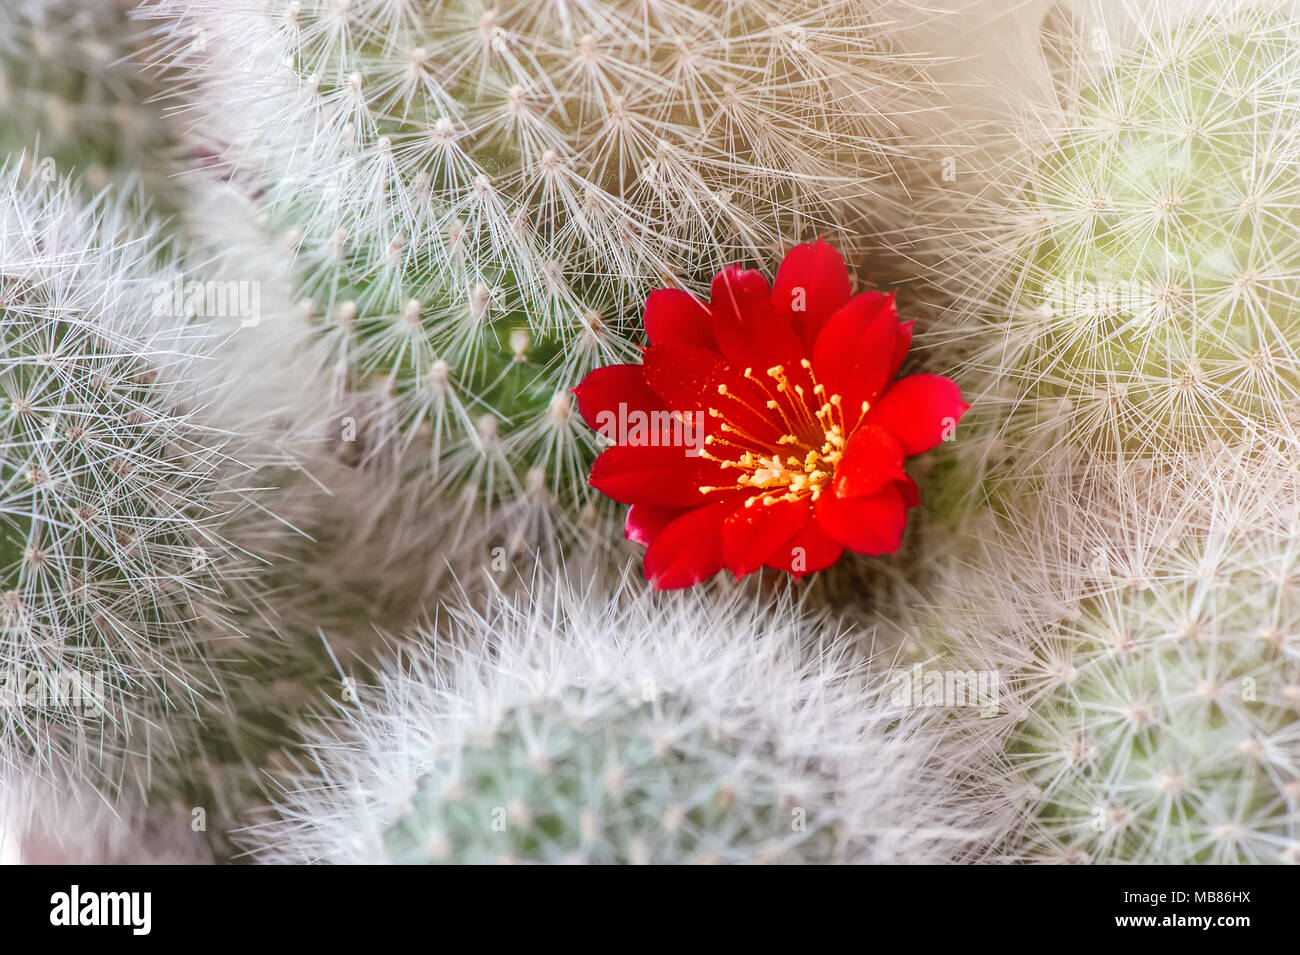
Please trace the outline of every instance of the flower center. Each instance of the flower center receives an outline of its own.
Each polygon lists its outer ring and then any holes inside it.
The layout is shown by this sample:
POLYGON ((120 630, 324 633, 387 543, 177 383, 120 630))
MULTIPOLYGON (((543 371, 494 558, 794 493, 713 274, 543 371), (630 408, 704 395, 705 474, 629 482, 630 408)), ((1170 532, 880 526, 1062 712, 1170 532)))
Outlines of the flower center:
POLYGON ((705 440, 706 447, 730 448, 731 454, 723 457, 704 449, 700 455, 719 464, 720 468, 741 471, 732 487, 700 486, 701 494, 717 490, 751 490, 755 492, 745 503, 745 507, 797 500, 807 494, 815 501, 830 481, 844 451, 848 434, 840 395, 827 395, 825 387, 817 382, 807 358, 800 361, 812 384, 811 395, 803 385, 791 383, 782 364, 768 368, 765 379, 756 376, 751 368, 745 369, 744 377, 755 384, 767 398, 761 409, 720 384, 717 393, 775 425, 780 435, 774 440, 761 439, 745 432, 716 407, 707 409, 711 417, 723 419, 720 426, 721 435, 709 435, 705 440))

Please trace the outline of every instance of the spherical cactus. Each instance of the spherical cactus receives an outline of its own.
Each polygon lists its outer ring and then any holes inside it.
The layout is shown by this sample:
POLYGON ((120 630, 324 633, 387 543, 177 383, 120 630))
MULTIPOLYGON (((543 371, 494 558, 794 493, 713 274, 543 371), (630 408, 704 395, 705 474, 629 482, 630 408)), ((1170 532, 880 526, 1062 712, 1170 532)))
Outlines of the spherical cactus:
POLYGON ((899 204, 893 164, 925 112, 916 101, 920 61, 899 48, 895 27, 867 3, 763 1, 743 4, 541 3, 447 0, 414 8, 382 2, 288 2, 237 10, 226 2, 182 5, 160 0, 148 6, 157 17, 179 17, 181 43, 159 57, 188 71, 208 134, 226 140, 224 151, 298 249, 305 315, 318 325, 327 364, 344 387, 367 398, 353 418, 365 436, 349 446, 362 459, 415 443, 426 452, 421 469, 439 487, 469 488, 487 503, 546 497, 581 506, 594 440, 576 414, 569 390, 592 367, 633 358, 638 316, 648 290, 666 283, 699 287, 724 263, 756 259, 765 264, 801 238, 823 233, 852 248, 899 204), (198 31, 208 37, 204 56, 183 39, 198 31))
POLYGON ((1068 41, 1055 44, 1062 102, 1059 118, 1038 121, 1050 131, 1028 140, 1014 170, 1023 186, 1013 200, 966 219, 965 233, 980 237, 973 253, 984 262, 1009 262, 958 337, 992 379, 990 398, 1008 412, 1004 430, 1020 470, 1032 471, 1052 449, 1064 446, 1102 466, 1125 458, 1181 455, 1223 441, 1278 434, 1295 444, 1300 384, 1300 250, 1293 239, 1300 224, 1300 114, 1296 81, 1300 66, 1295 19, 1266 1, 1217 4, 1215 14, 1190 17, 1164 13, 1125 29, 1104 5, 1092 4, 1093 22, 1081 15, 1068 41))
POLYGON ((1097 589, 1038 647, 1043 667, 1027 701, 1030 710, 1011 741, 1012 762, 1029 786, 1036 818, 1019 851, 1036 858, 1173 863, 1271 863, 1300 860, 1300 645, 1296 641, 1300 604, 1294 475, 1248 473, 1258 487, 1221 486, 1222 474, 1200 489, 1213 503, 1181 512, 1157 534, 1147 555, 1099 546, 1091 564, 1097 589))
POLYGON ((528 605, 497 597, 484 615, 459 611, 436 654, 388 670, 373 700, 362 690, 360 703, 341 707, 339 725, 317 732, 316 768, 287 785, 274 818, 250 833, 257 853, 267 861, 356 862, 586 862, 599 863, 912 861, 946 859, 975 850, 977 807, 951 802, 935 745, 839 652, 816 620, 801 619, 787 600, 770 616, 746 597, 707 601, 687 594, 659 600, 626 583, 610 603, 562 584, 537 587, 528 605))
POLYGON ((66 184, 50 186, 9 169, 0 178, 0 382, 0 573, 1 671, 7 704, 0 739, 6 762, 25 759, 52 766, 69 764, 118 784, 117 755, 167 749, 165 714, 195 709, 197 699, 215 693, 211 667, 190 626, 198 618, 211 623, 214 642, 238 638, 238 628, 221 626, 226 601, 243 602, 247 563, 220 535, 224 520, 242 510, 247 472, 230 456, 235 439, 203 424, 204 394, 193 385, 207 347, 202 324, 170 309, 178 272, 152 231, 136 219, 129 202, 112 197, 84 207, 66 184))
POLYGON ((143 180, 151 195, 169 189, 166 160, 173 144, 161 106, 149 100, 157 92, 143 72, 131 62, 139 29, 130 19, 131 0, 102 0, 90 4, 67 0, 13 0, 0 9, 0 161, 21 159, 28 172, 49 184, 75 174, 92 193, 112 183, 143 180))
POLYGON ((999 714, 987 719, 968 710, 953 712, 953 733, 1002 741, 1004 757, 989 761, 972 784, 989 803, 1011 806, 1022 821, 1005 841, 1004 858, 1016 861, 1132 862, 1165 864, 1295 862, 1300 848, 1300 579, 1297 575, 1300 488, 1288 456, 1257 458, 1257 450, 1241 456, 1219 452, 1187 459, 1182 476, 1172 482, 1160 467, 1143 467, 1087 489, 1075 484, 1072 509, 1059 500, 1049 502, 1033 523, 990 544, 986 559, 948 582, 941 607, 919 604, 899 630, 905 653, 941 671, 997 670, 1002 694, 999 714))

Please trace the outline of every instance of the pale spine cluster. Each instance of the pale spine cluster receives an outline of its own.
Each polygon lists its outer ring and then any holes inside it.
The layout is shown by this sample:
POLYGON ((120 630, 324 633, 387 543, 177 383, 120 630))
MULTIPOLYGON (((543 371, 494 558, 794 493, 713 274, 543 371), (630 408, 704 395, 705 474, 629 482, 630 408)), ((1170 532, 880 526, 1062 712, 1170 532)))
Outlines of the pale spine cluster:
POLYGON ((131 753, 169 751, 174 738, 150 741, 163 720, 197 709, 221 694, 210 666, 241 636, 226 614, 228 605, 253 606, 248 555, 227 544, 222 530, 244 509, 250 472, 229 453, 238 441, 203 422, 208 397, 194 382, 212 340, 201 322, 169 312, 170 291, 180 271, 153 229, 132 211, 132 203, 110 196, 85 206, 67 183, 48 186, 11 168, 0 172, 6 202, 0 208, 0 540, 0 621, 4 634, 0 664, 7 703, 0 712, 0 737, 6 762, 25 760, 31 767, 73 767, 111 788, 124 782, 121 760, 131 753))
POLYGON ((609 595, 561 581, 533 580, 531 596, 516 601, 499 594, 482 609, 452 611, 440 633, 404 663, 392 663, 378 684, 314 732, 313 765, 286 783, 273 818, 247 834, 260 859, 270 862, 603 862, 682 863, 946 861, 977 851, 982 821, 973 805, 955 802, 941 771, 941 745, 898 710, 820 621, 783 599, 771 610, 741 593, 653 597, 629 579, 609 595))
MULTIPOLYGON (((1300 205, 1300 34, 1287 7, 1264 0, 1210 5, 1199 11, 1157 9, 1131 20, 1103 4, 1073 4, 1074 17, 1048 23, 1048 64, 1056 72, 1056 106, 1030 111, 1003 175, 1006 192, 990 203, 968 203, 957 213, 972 266, 953 273, 967 304, 940 336, 955 345, 964 379, 985 392, 975 406, 996 420, 1006 462, 997 475, 1013 484, 1051 478, 1054 471, 1116 467, 1139 458, 1176 461, 1224 441, 1280 439, 1295 445, 1300 414, 1300 250, 1295 241, 1300 205)), ((963 258, 948 233, 948 263, 963 258)))

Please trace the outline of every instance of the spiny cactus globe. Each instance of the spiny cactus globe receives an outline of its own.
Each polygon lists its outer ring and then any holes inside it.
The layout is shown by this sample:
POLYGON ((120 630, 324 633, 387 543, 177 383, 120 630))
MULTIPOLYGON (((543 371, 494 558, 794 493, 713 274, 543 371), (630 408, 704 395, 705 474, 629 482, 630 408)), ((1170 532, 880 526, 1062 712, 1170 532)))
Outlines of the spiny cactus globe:
POLYGON ((214 623, 217 638, 230 639, 239 633, 219 627, 223 602, 241 593, 246 564, 221 538, 222 521, 241 510, 243 472, 227 455, 228 437, 202 424, 204 397, 193 386, 206 338, 199 324, 166 308, 178 272, 153 232, 131 212, 132 202, 110 198, 82 206, 70 185, 26 179, 11 167, 0 176, 0 342, 0 625, 0 672, 6 697, 0 739, 6 761, 29 758, 43 765, 76 764, 89 774, 116 774, 116 755, 161 750, 168 740, 148 741, 163 713, 193 705, 193 696, 211 688, 211 675, 189 627, 197 616, 214 623))
POLYGON ((1001 743, 1005 760, 990 760, 972 785, 990 805, 1007 805, 1022 822, 1005 841, 1008 860, 1186 864, 1296 861, 1300 845, 1300 549, 1297 545, 1300 488, 1288 455, 1238 450, 1185 459, 1184 473, 1172 482, 1164 469, 1149 465, 1076 483, 1068 500, 1049 500, 1024 525, 988 542, 985 560, 948 579, 942 606, 919 603, 902 630, 905 654, 943 671, 997 671, 1002 692, 1000 715, 950 712, 950 732, 1001 743))
POLYGON ((1105 6, 1093 5, 1096 25, 1062 46, 1068 61, 1062 82, 1063 113, 1044 142, 1027 143, 1023 193, 1011 205, 988 213, 1007 237, 995 257, 1013 263, 965 339, 976 344, 973 360, 993 375, 1009 419, 1004 429, 1022 467, 1055 446, 1067 445, 1100 462, 1188 453, 1222 440, 1280 434, 1295 442, 1300 401, 1300 270, 1300 31, 1293 17, 1268 2, 1214 4, 1214 14, 1180 18, 1157 14, 1128 32, 1110 23, 1105 6))
POLYGON ((934 761, 938 752, 910 718, 894 709, 842 652, 808 637, 823 628, 783 601, 771 616, 749 598, 654 597, 629 580, 608 602, 564 584, 538 587, 526 605, 498 596, 483 613, 459 611, 439 650, 406 667, 390 666, 373 699, 363 690, 359 705, 341 707, 337 725, 317 732, 314 769, 292 782, 279 800, 277 817, 249 833, 258 855, 268 861, 319 861, 605 863, 907 861, 946 859, 970 850, 975 837, 973 807, 953 803, 934 761))
POLYGON ((1143 548, 1098 547, 1090 563, 1097 593, 1082 600, 1066 621, 1037 645, 1042 668, 1025 701, 1029 708, 1011 743, 1012 763, 1031 788, 1036 819, 1020 851, 1033 858, 1170 863, 1268 863, 1300 861, 1300 575, 1297 516, 1300 496, 1293 474, 1239 470, 1225 482, 1221 473, 1198 489, 1210 503, 1183 507, 1144 528, 1153 533, 1143 548))
POLYGON ((591 367, 632 358, 636 321, 647 291, 666 282, 700 287, 717 268, 740 259, 768 263, 797 240, 821 234, 851 248, 899 202, 892 167, 922 110, 915 101, 920 64, 898 47, 896 26, 872 2, 769 0, 745 3, 527 2, 328 0, 249 6, 224 1, 182 5, 160 0, 147 8, 164 22, 163 63, 188 70, 207 133, 225 138, 225 153, 297 244, 305 303, 341 385, 370 399, 354 414, 358 458, 418 442, 438 485, 464 487, 490 501, 551 497, 582 502, 593 439, 577 418, 569 391, 591 367), (165 39, 204 34, 206 55, 165 39))

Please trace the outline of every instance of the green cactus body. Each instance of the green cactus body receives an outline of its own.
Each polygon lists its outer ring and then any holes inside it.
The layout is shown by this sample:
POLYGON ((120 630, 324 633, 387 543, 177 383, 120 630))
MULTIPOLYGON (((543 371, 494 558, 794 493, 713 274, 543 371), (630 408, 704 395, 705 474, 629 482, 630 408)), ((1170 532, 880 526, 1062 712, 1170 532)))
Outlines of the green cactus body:
POLYGON ((1031 821, 1014 851, 1017 858, 1168 864, 1290 862, 1300 859, 1300 611, 1295 471, 1284 455, 1259 460, 1216 454, 1207 459, 1189 459, 1183 479, 1127 482, 1119 498, 1096 499, 1091 511, 1061 527, 1065 545, 1045 543, 1036 556, 1010 557, 1006 575, 1040 597, 1028 620, 1010 641, 987 634, 964 648, 1014 663, 1006 677, 1015 699, 1009 706, 1008 754, 1031 821), (1075 596, 1056 610, 1057 623, 1043 625, 1044 610, 1065 586, 1075 596))
POLYGON ((1019 210, 1029 237, 1022 241, 1011 280, 1008 343, 1015 355, 1003 370, 1020 388, 1022 437, 1030 443, 1061 439, 1100 454, 1182 452, 1258 433, 1292 433, 1300 389, 1300 253, 1294 238, 1300 226, 1297 66, 1295 25, 1284 19, 1245 15, 1232 23, 1192 21, 1171 29, 1139 55, 1116 55, 1069 105, 1065 130, 1035 170, 1019 210))
POLYGON ((481 739, 469 740, 421 780, 408 805, 383 835, 386 852, 394 862, 498 863, 502 862, 627 864, 631 863, 831 861, 834 847, 833 826, 824 820, 809 820, 806 827, 791 824, 799 813, 793 793, 781 791, 775 776, 764 778, 761 752, 733 737, 735 730, 701 724, 685 702, 667 696, 648 702, 605 689, 573 689, 503 713, 496 727, 481 739), (727 766, 745 774, 740 786, 728 783, 727 766), (744 769, 735 764, 746 755, 744 769))
POLYGON ((826 618, 805 615, 786 595, 758 601, 742 594, 682 594, 660 601, 627 575, 610 590, 575 586, 568 575, 530 583, 527 595, 488 594, 481 610, 464 605, 439 622, 447 628, 408 645, 409 654, 381 665, 376 683, 337 705, 333 718, 306 729, 311 762, 284 776, 272 816, 248 831, 248 846, 262 861, 310 863, 807 863, 933 860, 967 854, 981 827, 973 806, 957 799, 933 749, 944 744, 890 698, 845 644, 832 641, 826 618))
POLYGON ((1013 758, 1041 794, 1038 823, 1028 851, 1048 855, 1077 854, 1090 861, 1128 861, 1184 864, 1295 861, 1300 850, 1295 807, 1300 791, 1300 670, 1282 629, 1296 620, 1296 593, 1292 570, 1275 561, 1271 566, 1239 568, 1214 580, 1160 579, 1087 601, 1079 619, 1063 628, 1057 684, 1039 698, 1017 736, 1013 758))

